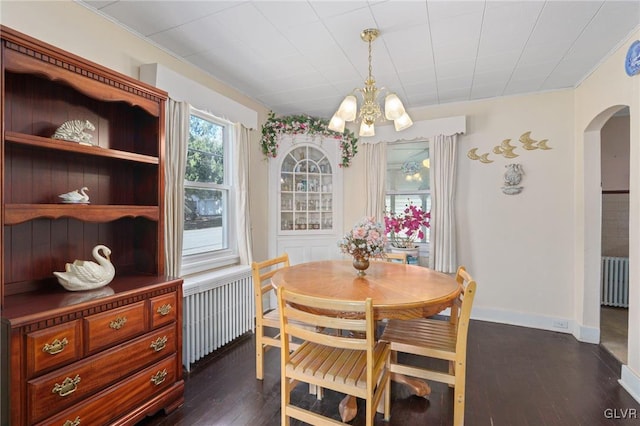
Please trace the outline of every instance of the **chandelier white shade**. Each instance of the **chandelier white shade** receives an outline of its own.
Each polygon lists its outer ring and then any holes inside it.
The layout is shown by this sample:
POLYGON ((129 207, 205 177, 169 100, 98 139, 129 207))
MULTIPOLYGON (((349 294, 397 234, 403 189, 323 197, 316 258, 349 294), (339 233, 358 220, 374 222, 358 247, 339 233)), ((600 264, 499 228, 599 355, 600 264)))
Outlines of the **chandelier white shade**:
MULTIPOLYGON (((346 122, 356 121, 356 116, 360 121, 359 137, 375 136, 375 123, 382 115, 382 110, 378 100, 379 95, 385 88, 377 89, 375 80, 372 75, 371 54, 371 43, 380 34, 378 29, 364 29, 361 34, 362 41, 368 42, 368 60, 369 66, 364 88, 358 88, 344 98, 336 112, 331 119, 328 126, 329 129, 340 133, 344 131, 346 122), (359 114, 356 93, 360 94, 362 101, 359 114)), ((388 92, 385 98, 384 109, 384 117, 388 120, 394 121, 395 130, 400 131, 410 127, 413 123, 406 111, 402 102, 396 93, 388 92)))

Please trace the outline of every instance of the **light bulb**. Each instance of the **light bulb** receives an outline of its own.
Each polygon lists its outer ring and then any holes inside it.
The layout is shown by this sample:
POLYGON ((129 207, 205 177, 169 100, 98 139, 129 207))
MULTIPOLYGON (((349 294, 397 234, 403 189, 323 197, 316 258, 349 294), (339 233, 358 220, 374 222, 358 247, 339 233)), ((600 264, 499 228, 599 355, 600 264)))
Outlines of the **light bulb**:
POLYGON ((391 93, 385 97, 385 118, 388 120, 395 120, 401 117, 405 113, 405 109, 401 101, 395 93, 391 93))
POLYGON ((405 112, 404 114, 394 121, 394 126, 396 131, 401 131, 408 128, 412 126, 413 123, 411 119, 407 113, 405 112))
POLYGON ((339 133, 343 133, 344 131, 345 126, 345 122, 338 114, 338 112, 336 112, 331 119, 328 125, 328 129, 339 133))
POLYGON ((363 120, 360 127, 359 136, 366 137, 374 136, 375 135, 375 131, 374 124, 369 125, 363 120))
POLYGON ((346 122, 349 122, 355 120, 357 111, 357 101, 355 95, 349 95, 344 98, 336 114, 346 122))

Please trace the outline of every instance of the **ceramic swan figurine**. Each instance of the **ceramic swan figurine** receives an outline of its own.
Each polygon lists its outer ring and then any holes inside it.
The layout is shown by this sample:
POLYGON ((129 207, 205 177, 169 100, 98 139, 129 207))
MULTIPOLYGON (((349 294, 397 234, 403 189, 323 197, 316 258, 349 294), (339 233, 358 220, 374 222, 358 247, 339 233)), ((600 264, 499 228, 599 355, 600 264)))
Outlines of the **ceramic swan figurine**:
POLYGON ((82 187, 81 189, 72 191, 64 194, 60 194, 58 198, 61 198, 63 203, 89 204, 89 196, 84 192, 90 190, 86 187, 82 187))
POLYGON ((72 263, 66 263, 66 272, 53 272, 59 282, 66 290, 75 291, 92 290, 106 285, 111 282, 115 275, 115 269, 110 260, 111 249, 103 245, 98 245, 94 247, 92 252, 93 256, 98 263, 91 261, 76 260, 72 263))

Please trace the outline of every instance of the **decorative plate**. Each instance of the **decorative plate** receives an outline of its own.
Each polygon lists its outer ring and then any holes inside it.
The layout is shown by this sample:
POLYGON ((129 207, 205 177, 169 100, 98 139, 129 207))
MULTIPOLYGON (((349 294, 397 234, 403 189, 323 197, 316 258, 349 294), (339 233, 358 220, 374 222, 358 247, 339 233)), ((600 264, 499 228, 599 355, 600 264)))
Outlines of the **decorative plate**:
POLYGON ((631 45, 628 50, 625 61, 625 67, 626 73, 630 76, 640 73, 640 40, 635 40, 631 45))

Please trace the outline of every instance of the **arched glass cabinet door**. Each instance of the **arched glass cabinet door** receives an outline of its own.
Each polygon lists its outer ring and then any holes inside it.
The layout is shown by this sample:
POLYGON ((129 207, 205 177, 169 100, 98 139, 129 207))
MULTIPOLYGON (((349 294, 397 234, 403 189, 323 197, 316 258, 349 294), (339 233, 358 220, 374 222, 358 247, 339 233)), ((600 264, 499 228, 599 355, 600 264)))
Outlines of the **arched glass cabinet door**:
POLYGON ((333 169, 331 163, 323 151, 311 145, 297 145, 286 154, 282 162, 280 173, 280 222, 279 227, 280 233, 319 233, 333 231, 333 169))

